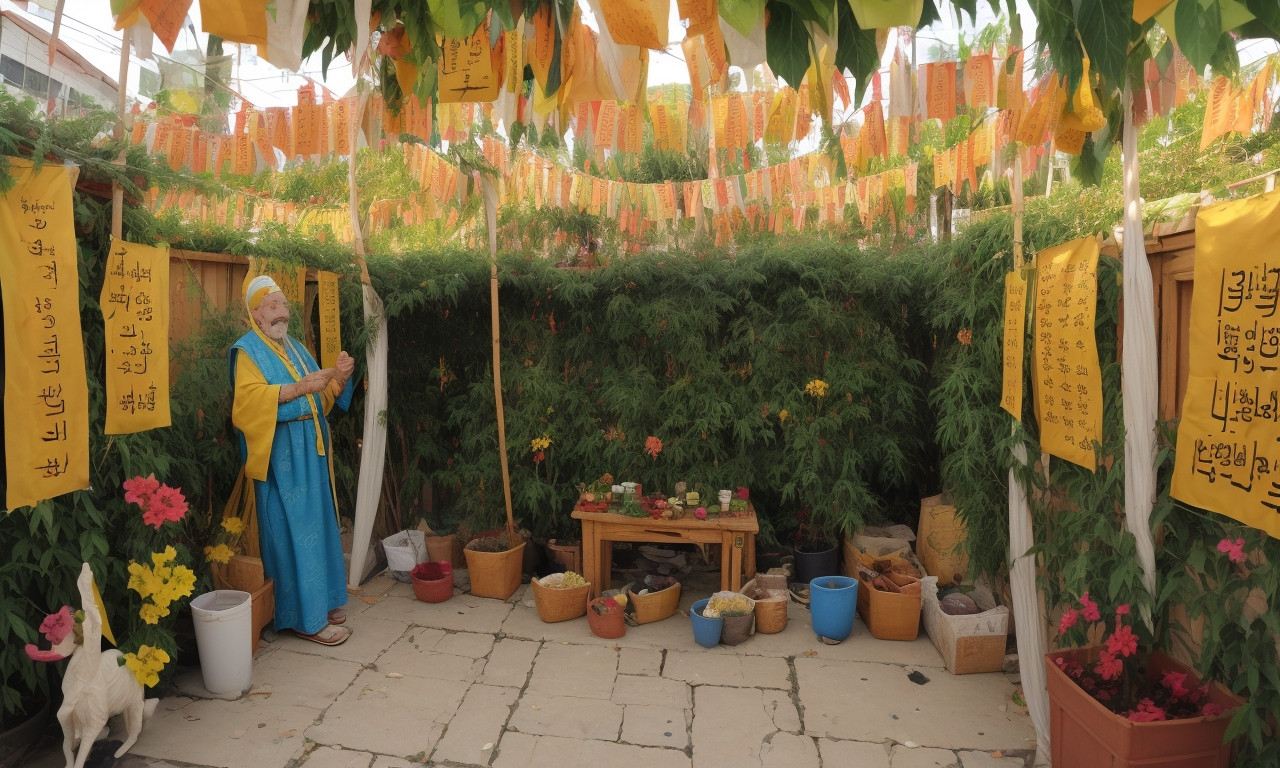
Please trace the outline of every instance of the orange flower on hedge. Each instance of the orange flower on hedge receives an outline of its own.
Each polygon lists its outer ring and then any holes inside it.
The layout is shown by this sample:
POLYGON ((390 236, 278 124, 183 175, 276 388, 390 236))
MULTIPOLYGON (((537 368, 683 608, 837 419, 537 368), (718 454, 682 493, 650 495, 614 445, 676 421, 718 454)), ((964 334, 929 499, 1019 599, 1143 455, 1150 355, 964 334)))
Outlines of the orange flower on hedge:
POLYGON ((972 339, 972 331, 969 329, 963 329, 958 332, 957 337, 961 344, 965 346, 970 346, 972 339))
POLYGON ((645 442, 645 450, 652 458, 656 459, 663 447, 661 440, 655 436, 650 435, 645 442))

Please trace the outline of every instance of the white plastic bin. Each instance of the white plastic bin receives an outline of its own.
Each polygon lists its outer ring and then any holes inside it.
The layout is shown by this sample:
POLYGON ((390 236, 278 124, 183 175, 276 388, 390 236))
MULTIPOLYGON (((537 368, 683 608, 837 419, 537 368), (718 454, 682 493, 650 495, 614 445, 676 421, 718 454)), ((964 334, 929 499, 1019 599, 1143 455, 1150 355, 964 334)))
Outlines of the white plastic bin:
POLYGON ((212 693, 232 693, 244 691, 250 687, 252 679, 252 608, 251 595, 247 592, 235 590, 217 590, 199 595, 190 602, 192 611, 205 689, 212 693))

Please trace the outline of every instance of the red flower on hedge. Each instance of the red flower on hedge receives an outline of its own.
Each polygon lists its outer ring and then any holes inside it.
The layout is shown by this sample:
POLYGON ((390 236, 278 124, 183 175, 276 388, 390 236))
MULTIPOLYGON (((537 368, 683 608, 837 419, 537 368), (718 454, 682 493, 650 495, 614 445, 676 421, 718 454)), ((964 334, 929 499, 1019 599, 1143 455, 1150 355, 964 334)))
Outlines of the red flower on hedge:
POLYGON ((649 454, 652 458, 656 459, 658 455, 663 449, 663 445, 661 440, 655 436, 651 436, 647 437, 645 443, 645 452, 649 454))

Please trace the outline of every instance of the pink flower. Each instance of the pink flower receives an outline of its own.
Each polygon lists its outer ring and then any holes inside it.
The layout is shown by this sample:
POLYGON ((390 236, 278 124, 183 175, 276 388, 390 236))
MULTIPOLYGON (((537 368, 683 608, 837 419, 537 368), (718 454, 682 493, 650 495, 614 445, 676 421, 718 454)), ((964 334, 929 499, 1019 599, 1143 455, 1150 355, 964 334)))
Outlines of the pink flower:
POLYGON ((159 489, 160 485, 153 473, 146 478, 136 477, 123 483, 123 487, 126 492, 124 498, 127 503, 135 503, 146 509, 150 502, 151 495, 159 489))
POLYGON ((747 487, 739 487, 735 494, 736 498, 743 500, 748 500, 749 496, 749 491, 747 487))
POLYGON ((74 623, 69 606, 63 606, 57 613, 49 614, 40 625, 39 630, 52 644, 56 645, 62 641, 73 628, 74 623))
POLYGON ((1128 626, 1120 625, 1116 630, 1106 641, 1107 651, 1110 655, 1131 656, 1137 652, 1138 640, 1136 636, 1128 626))
POLYGON ((700 519, 705 519, 707 515, 707 510, 703 507, 699 506, 695 511, 695 518, 700 519))
POLYGON ((1233 542, 1227 538, 1223 538, 1217 545, 1218 550, 1228 555, 1229 560, 1234 563, 1239 563, 1245 560, 1243 549, 1245 542, 1243 538, 1238 538, 1233 542))
POLYGON ((67 656, 54 650, 41 650, 33 644, 28 643, 24 647, 25 652, 32 660, 42 662, 56 662, 67 658, 67 656))
POLYGON ((1102 652, 1099 662, 1093 671, 1105 680, 1114 680, 1119 678, 1123 668, 1123 663, 1114 653, 1108 652, 1102 652))
POLYGON ((652 458, 656 459, 658 455, 663 449, 663 445, 660 439, 652 435, 647 437, 645 443, 645 450, 652 458))
POLYGON ((1061 618, 1059 628, 1059 634, 1062 635, 1075 625, 1079 617, 1080 613, 1078 609, 1070 609, 1065 611, 1061 618))
POLYGON ((1120 616, 1129 614, 1130 610, 1129 604, 1122 604, 1116 608, 1116 615, 1120 616))
POLYGON ((1096 603, 1090 600, 1087 590, 1082 596, 1080 600, 1082 608, 1083 617, 1086 621, 1095 622, 1100 620, 1100 613, 1096 603))
POLYGON ((143 522, 158 529, 164 522, 181 520, 187 511, 188 507, 185 498, 178 489, 171 488, 166 485, 161 485, 150 498, 150 503, 143 505, 143 522))
POLYGON ((1170 690, 1173 697, 1181 697, 1187 695, 1190 691, 1185 687, 1186 673, 1173 671, 1165 671, 1161 683, 1170 690))
POLYGON ((1146 722, 1163 721, 1167 719, 1165 711, 1161 708, 1157 706, 1149 698, 1145 698, 1140 701, 1137 709, 1132 711, 1128 715, 1128 719, 1135 722, 1146 722))
POLYGON ((1202 710, 1202 715, 1209 717, 1220 715, 1223 711, 1221 706, 1215 703, 1211 702, 1205 704, 1202 710))

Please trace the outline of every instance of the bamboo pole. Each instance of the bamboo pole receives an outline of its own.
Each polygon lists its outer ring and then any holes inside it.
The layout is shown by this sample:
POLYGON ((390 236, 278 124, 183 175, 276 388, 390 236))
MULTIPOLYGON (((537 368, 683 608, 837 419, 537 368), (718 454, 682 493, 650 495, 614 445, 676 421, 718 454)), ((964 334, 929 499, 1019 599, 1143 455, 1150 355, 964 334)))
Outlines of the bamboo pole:
POLYGON ((514 546, 515 532, 506 442, 504 410, 501 381, 499 303, 497 256, 497 232, 496 213, 498 194, 493 182, 487 175, 480 174, 480 181, 483 194, 489 239, 492 348, 492 361, 499 448, 509 542, 514 546))
MULTIPOLYGON (((118 80, 117 113, 113 136, 117 141, 124 142, 125 136, 124 116, 127 99, 127 89, 128 69, 132 39, 132 26, 124 28, 122 35, 118 80)), ((112 180, 112 191, 111 235, 114 240, 122 240, 122 224, 123 190, 118 180, 112 180)), ((122 143, 116 161, 123 172, 125 168, 126 144, 122 143)))

